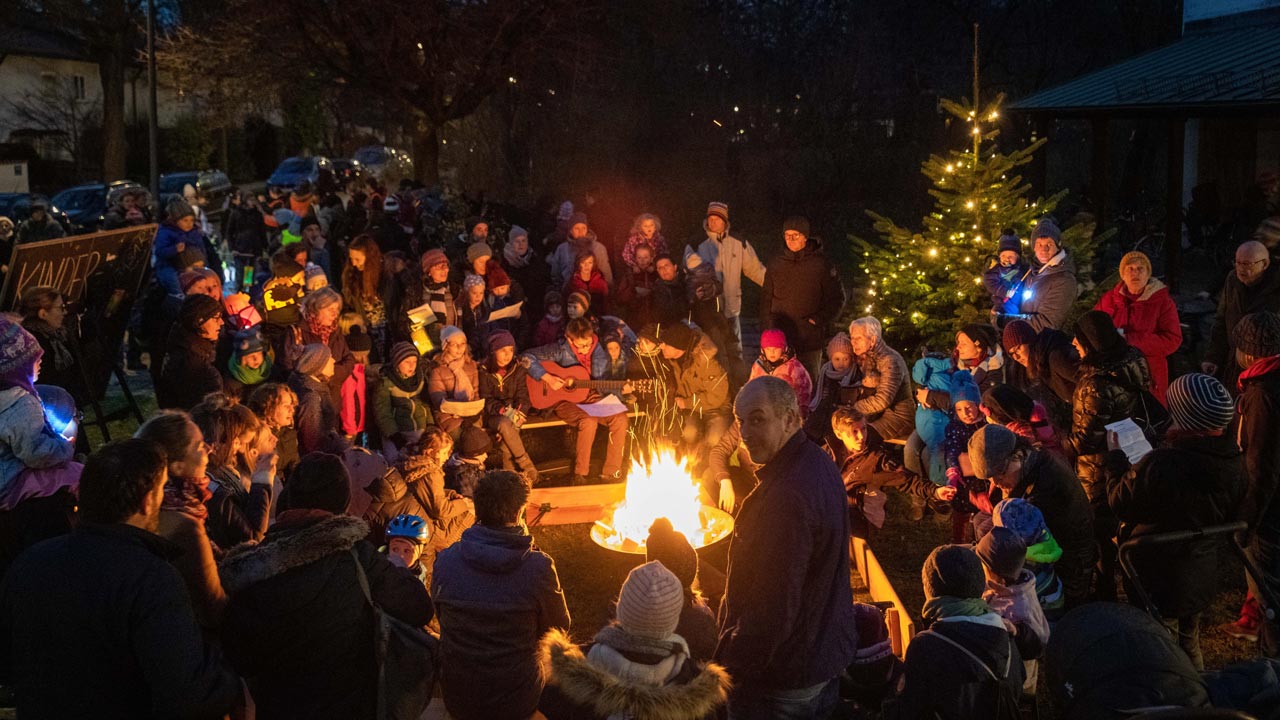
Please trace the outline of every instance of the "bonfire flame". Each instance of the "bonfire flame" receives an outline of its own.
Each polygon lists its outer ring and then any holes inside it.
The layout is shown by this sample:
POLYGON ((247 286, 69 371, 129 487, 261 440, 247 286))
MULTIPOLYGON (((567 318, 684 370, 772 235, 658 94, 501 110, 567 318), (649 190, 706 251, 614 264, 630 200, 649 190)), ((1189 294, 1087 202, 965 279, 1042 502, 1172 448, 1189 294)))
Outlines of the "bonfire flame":
POLYGON ((596 542, 610 549, 626 552, 643 552, 650 526, 659 517, 668 518, 675 530, 683 534, 695 548, 711 544, 727 536, 733 525, 731 516, 715 508, 704 506, 700 499, 700 487, 688 469, 685 459, 677 457, 672 449, 661 449, 646 462, 640 459, 634 460, 626 482, 624 498, 604 520, 596 523, 591 535, 596 542))

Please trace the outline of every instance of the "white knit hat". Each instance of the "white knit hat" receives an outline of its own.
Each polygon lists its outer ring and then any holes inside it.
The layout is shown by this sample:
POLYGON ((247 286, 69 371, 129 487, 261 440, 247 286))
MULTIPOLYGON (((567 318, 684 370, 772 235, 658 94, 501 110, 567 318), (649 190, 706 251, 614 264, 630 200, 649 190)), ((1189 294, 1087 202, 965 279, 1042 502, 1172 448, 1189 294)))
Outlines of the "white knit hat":
POLYGON ((633 569, 622 587, 617 604, 616 617, 623 629, 636 636, 663 640, 674 633, 677 627, 684 602, 684 592, 679 579, 658 561, 651 561, 633 569))

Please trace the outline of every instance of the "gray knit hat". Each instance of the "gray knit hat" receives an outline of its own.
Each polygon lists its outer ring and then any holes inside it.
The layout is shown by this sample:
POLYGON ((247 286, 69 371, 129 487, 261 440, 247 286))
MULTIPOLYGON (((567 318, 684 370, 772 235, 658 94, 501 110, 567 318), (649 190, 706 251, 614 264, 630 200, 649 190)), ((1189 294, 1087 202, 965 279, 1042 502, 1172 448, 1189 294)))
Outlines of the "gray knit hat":
POLYGON ((623 629, 635 636, 663 640, 676 631, 684 602, 684 593, 680 580, 659 561, 651 561, 633 569, 624 583, 617 602, 616 617, 623 629))
POLYGON ((1033 240, 1046 237, 1051 238, 1060 249, 1062 246, 1061 231, 1051 217, 1047 216, 1040 219, 1033 231, 1032 236, 1033 240))
POLYGON ((922 569, 922 581, 926 599, 948 596, 963 598, 980 598, 985 588, 985 578, 982 568, 982 563, 975 551, 968 545, 953 544, 936 547, 927 558, 922 569))
POLYGON ((295 364, 296 371, 302 375, 315 375, 321 371, 325 365, 332 357, 331 351, 327 345, 318 343, 305 345, 295 364))
POLYGON ((987 424, 971 436, 968 443, 968 452, 973 472, 976 477, 983 479, 991 478, 999 468, 1003 468, 1017 446, 1017 435, 1002 425, 987 424))
POLYGON ((1189 430, 1223 430, 1231 423, 1235 412, 1234 401, 1224 385, 1214 377, 1201 373, 1191 373, 1180 376, 1171 382, 1167 392, 1168 408, 1173 421, 1177 427, 1189 430))
POLYGON ((1244 316, 1239 320, 1232 332, 1232 338, 1235 348, 1256 358, 1270 357, 1280 354, 1280 315, 1270 311, 1262 311, 1244 316))
POLYGON ((1009 528, 997 526, 992 528, 976 545, 975 550, 982 563, 996 575, 1003 579, 1012 580, 1016 579, 1024 568, 1026 553, 1026 544, 1020 536, 1009 528))

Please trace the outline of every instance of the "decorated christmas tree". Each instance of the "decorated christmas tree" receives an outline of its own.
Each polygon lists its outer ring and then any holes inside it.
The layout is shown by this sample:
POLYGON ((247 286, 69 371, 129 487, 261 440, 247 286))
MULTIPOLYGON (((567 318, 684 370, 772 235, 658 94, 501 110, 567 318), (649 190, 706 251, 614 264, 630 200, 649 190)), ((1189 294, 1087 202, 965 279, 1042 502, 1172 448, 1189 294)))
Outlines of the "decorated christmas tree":
MULTIPOLYGON (((1064 190, 1047 197, 1030 197, 1030 186, 1018 172, 1046 142, 1042 137, 1021 148, 1002 153, 997 143, 1003 94, 982 107, 943 100, 941 105, 953 120, 966 124, 971 143, 942 155, 931 155, 921 170, 932 181, 935 206, 923 219, 919 232, 900 226, 888 218, 868 210, 880 241, 851 238, 856 255, 860 255, 864 281, 852 296, 851 306, 857 315, 873 315, 880 319, 891 345, 905 351, 923 347, 940 351, 948 350, 961 323, 990 321, 991 300, 980 278, 995 260, 998 238, 1009 229, 1021 239, 1024 259, 1034 263, 1029 234, 1040 218, 1051 214, 1067 194, 1064 190)), ((1063 241, 1084 278, 1093 257, 1092 221, 1063 228, 1063 241)))

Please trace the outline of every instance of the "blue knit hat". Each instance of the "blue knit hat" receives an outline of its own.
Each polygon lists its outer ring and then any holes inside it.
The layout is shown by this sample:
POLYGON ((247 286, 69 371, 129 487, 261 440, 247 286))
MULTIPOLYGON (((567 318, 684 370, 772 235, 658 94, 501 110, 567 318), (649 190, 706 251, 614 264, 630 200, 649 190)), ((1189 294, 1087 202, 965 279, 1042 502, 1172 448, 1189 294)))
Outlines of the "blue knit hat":
POLYGON ((1033 240, 1045 237, 1053 239, 1058 248, 1062 248, 1061 231, 1051 217, 1045 216, 1039 220, 1032 234, 1033 240))
POLYGON ((1048 529, 1041 511, 1033 504, 1023 498, 1011 498, 999 502, 993 510, 992 517, 995 526, 1007 528, 1022 538, 1026 545, 1030 546, 1043 541, 1048 534, 1048 529))
POLYGON ((981 404, 981 394, 979 389, 968 371, 961 370, 954 373, 951 379, 951 387, 950 394, 952 406, 960 402, 965 401, 977 404, 981 404))
POLYGON ((1176 426, 1183 429, 1212 431, 1225 429, 1232 421, 1235 411, 1234 401, 1224 385, 1214 377, 1201 373, 1191 373, 1180 376, 1171 382, 1167 394, 1169 412, 1176 426))

